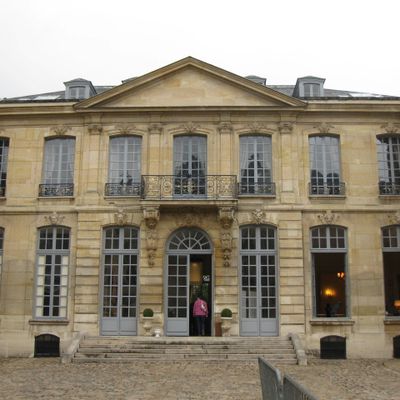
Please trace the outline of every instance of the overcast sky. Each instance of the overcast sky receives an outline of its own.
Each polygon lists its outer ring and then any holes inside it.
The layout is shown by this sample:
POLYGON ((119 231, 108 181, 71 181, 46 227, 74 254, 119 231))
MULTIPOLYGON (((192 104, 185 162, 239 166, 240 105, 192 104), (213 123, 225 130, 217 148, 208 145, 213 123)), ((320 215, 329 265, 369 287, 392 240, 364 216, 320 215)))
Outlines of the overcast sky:
POLYGON ((311 75, 327 78, 324 87, 400 96, 400 0, 200 0, 0 0, 0 98, 63 90, 63 82, 79 77, 90 80, 96 85, 117 85, 124 79, 141 75, 190 55, 242 76, 254 74, 267 78, 267 84, 294 84, 298 76, 311 75))

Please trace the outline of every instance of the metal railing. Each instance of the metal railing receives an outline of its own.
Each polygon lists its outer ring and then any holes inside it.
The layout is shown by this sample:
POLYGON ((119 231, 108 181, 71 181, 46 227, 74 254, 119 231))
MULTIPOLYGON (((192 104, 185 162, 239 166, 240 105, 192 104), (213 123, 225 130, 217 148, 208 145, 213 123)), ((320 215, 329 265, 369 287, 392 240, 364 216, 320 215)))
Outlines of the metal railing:
POLYGON ((312 196, 344 196, 345 194, 345 184, 344 182, 341 182, 337 183, 325 183, 321 184, 309 183, 309 195, 312 196))
POLYGON ((0 198, 1 198, 5 197, 6 191, 6 186, 0 186, 0 198))
POLYGON ((258 360, 263 400, 319 400, 305 388, 291 377, 287 375, 282 376, 280 370, 276 368, 263 358, 259 357, 258 360))
POLYGON ((272 183, 252 183, 242 182, 238 184, 238 195, 259 196, 275 196, 275 183, 271 182, 272 183))
POLYGON ((155 199, 168 200, 190 199, 209 200, 209 199, 220 200, 226 199, 228 200, 237 198, 237 184, 235 175, 207 175, 196 177, 186 177, 170 175, 142 175, 142 199, 149 200, 155 199))
POLYGON ((141 183, 106 183, 105 186, 105 196, 140 196, 141 194, 141 183))
POLYGON ((70 183, 63 183, 61 184, 40 184, 39 187, 39 197, 68 197, 73 196, 74 192, 74 184, 70 183))
POLYGON ((393 183, 389 182, 379 182, 379 194, 382 195, 400 195, 400 184, 393 183))

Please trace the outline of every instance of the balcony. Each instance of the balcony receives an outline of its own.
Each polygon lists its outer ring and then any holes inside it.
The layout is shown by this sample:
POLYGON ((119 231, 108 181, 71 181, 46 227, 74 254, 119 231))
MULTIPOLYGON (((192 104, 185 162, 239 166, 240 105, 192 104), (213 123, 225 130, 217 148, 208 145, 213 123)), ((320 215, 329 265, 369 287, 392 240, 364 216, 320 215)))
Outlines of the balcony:
POLYGON ((237 200, 237 181, 235 175, 206 175, 198 177, 186 177, 170 175, 144 175, 142 178, 142 191, 141 196, 143 200, 168 200, 172 201, 191 200, 237 200))
POLYGON ((312 196, 322 196, 333 197, 338 196, 336 197, 341 197, 345 196, 345 183, 343 182, 337 182, 333 183, 327 183, 319 184, 309 183, 309 195, 312 196))
POLYGON ((268 183, 254 183, 242 182, 238 184, 238 196, 267 196, 274 197, 276 193, 275 188, 275 183, 272 182, 268 183))
POLYGON ((72 197, 74 194, 74 184, 72 183, 63 183, 59 184, 40 184, 39 187, 39 197, 72 197))
POLYGON ((383 196, 400 196, 400 184, 398 184, 390 182, 379 182, 379 194, 383 196))
POLYGON ((105 186, 105 196, 125 197, 130 196, 128 197, 135 196, 140 196, 141 194, 141 183, 106 183, 105 186))

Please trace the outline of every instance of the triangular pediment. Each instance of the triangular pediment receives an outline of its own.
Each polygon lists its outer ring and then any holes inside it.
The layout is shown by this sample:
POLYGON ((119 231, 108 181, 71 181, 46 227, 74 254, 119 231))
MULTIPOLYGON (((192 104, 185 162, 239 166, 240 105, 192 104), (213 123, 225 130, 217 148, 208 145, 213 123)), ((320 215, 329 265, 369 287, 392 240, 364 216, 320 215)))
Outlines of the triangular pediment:
POLYGON ((189 57, 173 64, 137 78, 130 80, 123 84, 99 95, 83 101, 77 104, 77 108, 127 109, 132 108, 175 108, 187 107, 191 108, 204 107, 268 107, 281 108, 305 106, 303 102, 299 100, 275 91, 266 87, 195 59, 189 57))

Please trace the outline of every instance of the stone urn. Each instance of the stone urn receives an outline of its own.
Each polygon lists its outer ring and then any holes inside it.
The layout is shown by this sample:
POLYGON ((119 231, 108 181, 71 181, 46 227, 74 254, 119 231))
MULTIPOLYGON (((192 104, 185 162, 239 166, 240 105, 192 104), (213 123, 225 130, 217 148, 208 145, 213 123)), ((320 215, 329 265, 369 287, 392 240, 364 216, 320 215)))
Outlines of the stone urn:
POLYGON ((232 312, 231 310, 226 308, 227 309, 223 309, 221 313, 221 325, 222 335, 223 337, 227 337, 230 336, 230 332, 232 323, 232 312))
POLYGON ((151 336, 152 334, 151 329, 152 331, 154 316, 153 310, 149 309, 145 309, 143 312, 143 327, 145 331, 145 336, 151 336))

